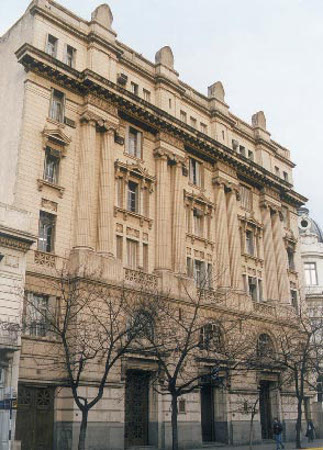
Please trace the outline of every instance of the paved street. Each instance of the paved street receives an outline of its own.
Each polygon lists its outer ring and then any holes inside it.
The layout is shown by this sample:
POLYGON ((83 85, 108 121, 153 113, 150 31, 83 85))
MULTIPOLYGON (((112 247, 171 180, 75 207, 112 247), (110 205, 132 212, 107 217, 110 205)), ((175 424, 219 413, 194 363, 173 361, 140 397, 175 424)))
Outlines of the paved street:
MULTIPOLYGON (((239 450, 237 449, 246 450, 250 449, 248 445, 232 446, 226 446, 218 445, 213 447, 209 446, 202 448, 209 450, 217 450, 221 449, 230 450, 239 450)), ((303 448, 314 450, 323 450, 323 439, 315 440, 314 443, 309 444, 304 440, 302 443, 303 448)), ((270 449, 276 450, 275 442, 273 440, 272 442, 268 441, 268 443, 253 446, 253 450, 272 450, 270 449)), ((285 443, 285 449, 291 450, 295 450, 296 448, 294 443, 285 443)), ((194 449, 197 450, 202 450, 200 449, 194 449)))

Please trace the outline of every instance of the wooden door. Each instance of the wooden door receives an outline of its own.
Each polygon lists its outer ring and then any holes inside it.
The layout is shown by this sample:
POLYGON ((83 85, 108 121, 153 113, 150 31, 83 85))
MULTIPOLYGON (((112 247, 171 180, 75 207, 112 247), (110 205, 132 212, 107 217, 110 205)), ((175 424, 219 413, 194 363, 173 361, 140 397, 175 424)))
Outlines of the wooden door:
POLYGON ((211 383, 206 383, 201 385, 200 393, 201 397, 201 416, 202 438, 202 442, 210 442, 215 441, 214 413, 214 406, 213 387, 211 383))
POLYGON ((20 384, 18 391, 18 405, 16 429, 16 440, 23 442, 21 450, 51 450, 53 446, 54 407, 54 388, 48 387, 34 387, 20 384))
POLYGON ((149 383, 150 373, 145 371, 129 370, 127 373, 125 395, 125 447, 148 445, 148 425, 149 403, 149 383))

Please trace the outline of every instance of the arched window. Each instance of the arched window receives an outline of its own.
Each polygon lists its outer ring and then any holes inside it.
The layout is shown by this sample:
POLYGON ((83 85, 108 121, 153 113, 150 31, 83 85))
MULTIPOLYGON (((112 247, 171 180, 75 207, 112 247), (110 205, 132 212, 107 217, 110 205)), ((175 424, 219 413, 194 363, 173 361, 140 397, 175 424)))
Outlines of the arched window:
POLYGON ((212 323, 208 323, 201 328, 200 333, 200 337, 199 348, 207 350, 215 350, 219 352, 221 351, 223 342, 222 332, 221 327, 217 324, 212 323))
POLYGON ((258 357, 265 358, 272 358, 274 354, 274 347, 273 342, 269 335, 265 333, 263 333, 259 335, 257 343, 257 353, 258 357))

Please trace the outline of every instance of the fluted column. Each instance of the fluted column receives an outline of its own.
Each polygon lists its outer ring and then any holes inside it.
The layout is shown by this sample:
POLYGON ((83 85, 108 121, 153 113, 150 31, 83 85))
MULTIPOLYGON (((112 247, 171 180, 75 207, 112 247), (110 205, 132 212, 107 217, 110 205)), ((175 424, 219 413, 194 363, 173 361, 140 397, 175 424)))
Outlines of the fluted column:
POLYGON ((230 265, 229 246, 226 201, 225 197, 224 184, 220 181, 215 181, 215 188, 216 192, 215 196, 216 210, 215 216, 216 238, 216 248, 218 267, 217 278, 219 287, 227 287, 231 286, 231 276, 230 265))
POLYGON ((183 174, 182 163, 177 160, 175 165, 173 165, 174 177, 173 206, 173 244, 174 266, 174 271, 178 273, 186 273, 186 247, 185 243, 186 231, 186 218, 184 200, 183 174))
POLYGON ((274 245, 276 257, 276 261, 278 280, 278 289, 280 301, 286 303, 290 303, 290 283, 288 275, 288 261, 287 252, 284 244, 283 235, 282 223, 279 211, 276 211, 272 217, 273 235, 274 245))
POLYGON ((101 136, 101 155, 99 181, 99 203, 98 226, 98 251, 106 253, 112 256, 114 255, 114 222, 113 215, 115 195, 114 157, 113 155, 114 135, 114 128, 105 127, 102 131, 101 136))
POLYGON ((166 154, 160 149, 156 149, 154 152, 156 163, 156 209, 158 213, 156 216, 156 269, 171 269, 171 213, 170 190, 170 179, 168 171, 168 159, 166 154))
POLYGON ((227 195, 227 202, 228 224, 229 245, 229 249, 231 266, 231 277, 232 285, 233 289, 239 290, 243 290, 242 274, 241 261, 241 243, 239 227, 238 214, 237 197, 238 193, 233 188, 227 195))
POLYGON ((81 131, 79 165, 78 186, 76 205, 76 231, 75 236, 76 246, 93 248, 94 244, 95 228, 92 211, 92 207, 95 203, 95 161, 96 139, 96 122, 86 115, 81 118, 81 131))
POLYGON ((264 261, 266 277, 267 297, 268 300, 278 300, 279 296, 278 291, 278 283, 277 272, 276 259, 274 247, 272 228, 271 213, 270 207, 264 203, 262 206, 262 217, 264 228, 263 234, 264 236, 263 240, 264 242, 264 261))

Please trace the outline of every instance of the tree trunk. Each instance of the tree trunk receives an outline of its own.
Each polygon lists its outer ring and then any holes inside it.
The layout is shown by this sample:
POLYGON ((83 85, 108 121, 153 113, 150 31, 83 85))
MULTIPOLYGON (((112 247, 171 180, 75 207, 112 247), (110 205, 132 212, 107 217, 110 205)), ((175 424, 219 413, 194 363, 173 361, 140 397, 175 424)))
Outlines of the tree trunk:
POLYGON ((296 432, 296 447, 297 449, 301 449, 301 430, 302 412, 302 397, 298 397, 297 413, 296 432))
POLYGON ((172 395, 172 401, 171 405, 172 409, 171 419, 172 433, 172 450, 178 450, 178 424, 177 420, 178 416, 177 399, 177 395, 172 395))
POLYGON ((250 423, 249 436, 249 450, 252 450, 253 448, 253 435, 254 421, 255 413, 253 412, 252 411, 250 423))
POLYGON ((82 412, 82 419, 80 429, 79 439, 78 446, 78 450, 85 450, 87 428, 88 422, 88 409, 83 409, 82 412))

